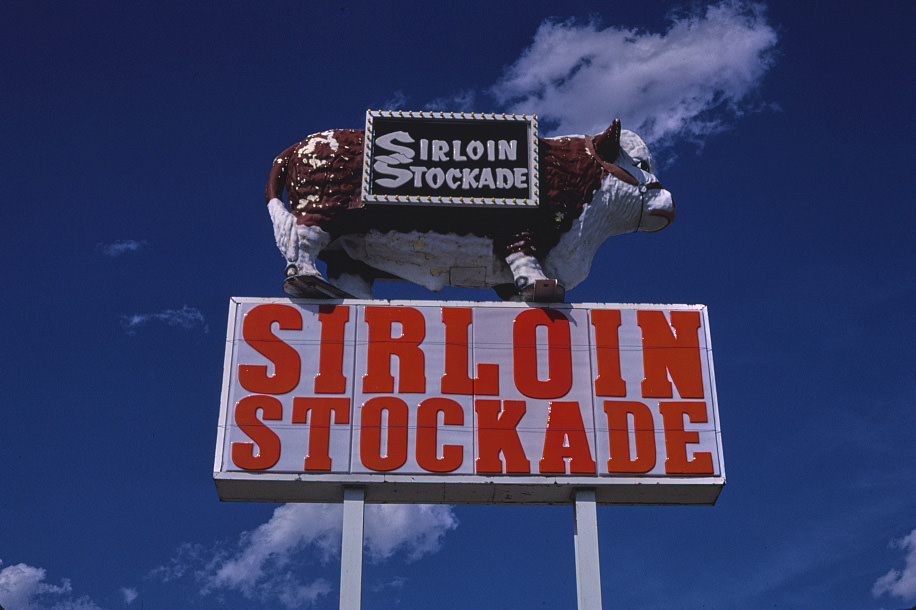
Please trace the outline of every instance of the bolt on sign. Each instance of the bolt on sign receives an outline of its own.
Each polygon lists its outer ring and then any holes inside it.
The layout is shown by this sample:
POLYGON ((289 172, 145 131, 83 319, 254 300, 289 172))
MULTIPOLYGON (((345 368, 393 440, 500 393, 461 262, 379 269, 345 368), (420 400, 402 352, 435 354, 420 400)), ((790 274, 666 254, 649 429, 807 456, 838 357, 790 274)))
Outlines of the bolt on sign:
POLYGON ((707 315, 703 305, 552 304, 346 301, 235 298, 231 302, 214 476, 221 500, 339 501, 346 485, 364 486, 368 502, 481 503, 568 503, 575 488, 596 488, 596 502, 607 504, 714 504, 725 480, 707 315))
POLYGON ((487 207, 538 207, 538 187, 537 124, 534 115, 382 111, 368 111, 366 120, 362 190, 363 200, 368 203, 410 204, 487 207))

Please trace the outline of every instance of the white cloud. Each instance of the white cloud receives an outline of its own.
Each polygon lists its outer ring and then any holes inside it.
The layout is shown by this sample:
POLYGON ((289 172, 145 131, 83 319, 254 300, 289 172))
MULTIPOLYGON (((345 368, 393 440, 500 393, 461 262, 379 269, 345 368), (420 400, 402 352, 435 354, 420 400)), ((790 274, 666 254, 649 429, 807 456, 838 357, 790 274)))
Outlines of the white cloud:
POLYGON ((410 561, 416 560, 424 555, 434 553, 440 549, 445 534, 457 527, 458 521, 450 507, 441 505, 411 505, 390 504, 386 505, 368 505, 365 515, 365 548, 370 561, 380 561, 390 557, 399 551, 404 551, 410 561))
POLYGON ((535 113, 557 133, 596 133, 606 128, 615 117, 620 117, 625 127, 637 132, 650 144, 667 143, 676 138, 697 139, 724 128, 728 120, 747 110, 749 97, 772 64, 772 54, 777 38, 774 28, 767 23, 762 6, 738 0, 726 0, 706 7, 703 11, 672 15, 670 27, 663 33, 617 27, 601 28, 597 22, 545 22, 539 28, 532 43, 490 91, 510 112, 535 113))
POLYGON ((3 569, 0 573, 0 604, 7 610, 26 610, 29 606, 31 600, 38 595, 40 588, 49 586, 43 584, 45 576, 45 570, 20 563, 3 569))
POLYGON ((146 245, 146 241, 142 240, 119 240, 108 244, 98 244, 98 248, 106 255, 112 257, 117 257, 129 252, 137 251, 146 245))
POLYGON ((408 582, 407 578, 403 576, 397 576, 391 580, 378 583, 372 586, 371 590, 375 593, 378 593, 386 591, 394 591, 394 592, 402 590, 408 582))
POLYGON ((153 322, 165 324, 169 326, 183 328, 189 330, 200 327, 204 333, 209 332, 209 328, 202 313, 197 309, 184 305, 181 309, 173 310, 165 310, 161 312, 126 315, 121 316, 122 324, 128 334, 135 334, 139 328, 153 322))
POLYGON ((307 585, 300 584, 296 578, 289 572, 272 582, 273 591, 276 596, 285 607, 290 609, 305 606, 311 606, 330 593, 333 589, 329 581, 320 578, 307 585))
POLYGON ((169 561, 167 565, 160 566, 154 569, 150 572, 149 576, 160 580, 167 583, 179 580, 189 573, 193 571, 195 567, 205 562, 204 557, 209 555, 202 545, 197 545, 186 543, 180 546, 175 554, 169 561))
POLYGON ((423 111, 444 112, 474 112, 477 101, 477 94, 472 90, 464 90, 452 95, 440 97, 424 104, 423 111))
POLYGON ((382 109, 391 110, 401 110, 405 109, 408 99, 402 90, 399 89, 393 93, 391 97, 384 102, 381 107, 382 109))
POLYGON ((250 597, 254 596, 268 578, 266 568, 271 567, 271 574, 287 564, 293 553, 310 546, 315 546, 324 561, 339 552, 341 525, 341 505, 307 504, 287 504, 276 508, 270 520, 251 531, 242 533, 237 550, 227 556, 216 557, 206 569, 204 592, 222 588, 235 589, 250 597))
POLYGON ((43 568, 35 567, 20 563, 0 569, 0 606, 7 610, 101 610, 98 606, 87 597, 73 597, 70 580, 63 579, 60 585, 55 585, 45 582, 46 572, 43 568))
POLYGON ((134 588, 122 587, 120 591, 126 604, 129 605, 138 598, 138 591, 134 588))
POLYGON ((886 594, 908 601, 916 600, 916 528, 910 534, 891 543, 892 548, 902 549, 905 553, 905 565, 903 570, 892 569, 876 581, 873 586, 872 593, 876 597, 886 594))
MULTIPOLYGON (((339 557, 342 526, 342 506, 338 504, 321 504, 295 503, 282 505, 275 509, 270 519, 256 528, 242 533, 237 542, 229 548, 217 547, 208 552, 198 546, 184 545, 168 565, 155 569, 152 575, 170 582, 193 572, 201 586, 201 593, 205 595, 234 590, 249 599, 265 602, 277 600, 286 608, 315 605, 333 590, 332 584, 322 577, 309 582, 302 574, 302 553, 313 553, 322 564, 339 557)), ((457 527, 457 520, 450 506, 402 505, 371 505, 366 505, 364 547, 368 561, 381 562, 402 553, 408 562, 440 550, 445 535, 457 527)))

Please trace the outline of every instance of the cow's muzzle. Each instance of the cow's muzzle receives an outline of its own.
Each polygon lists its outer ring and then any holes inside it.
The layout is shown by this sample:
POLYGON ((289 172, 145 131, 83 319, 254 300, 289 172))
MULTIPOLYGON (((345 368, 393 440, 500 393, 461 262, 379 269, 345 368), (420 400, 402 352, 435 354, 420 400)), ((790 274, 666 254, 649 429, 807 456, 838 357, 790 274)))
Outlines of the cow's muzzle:
POLYGON ((669 192, 665 190, 659 182, 651 182, 639 187, 643 195, 644 204, 642 217, 639 230, 643 232, 655 232, 665 228, 674 221, 676 214, 676 205, 673 198, 669 192), (654 193, 650 191, 663 191, 660 193, 654 193))

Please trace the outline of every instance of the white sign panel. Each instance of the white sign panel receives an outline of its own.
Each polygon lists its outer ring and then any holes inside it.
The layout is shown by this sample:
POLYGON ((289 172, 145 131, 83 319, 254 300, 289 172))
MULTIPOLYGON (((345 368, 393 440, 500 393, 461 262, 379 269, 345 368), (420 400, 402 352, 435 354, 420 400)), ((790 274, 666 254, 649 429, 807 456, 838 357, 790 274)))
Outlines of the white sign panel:
POLYGON ((706 308, 702 306, 664 305, 469 303, 417 301, 322 301, 235 298, 231 300, 224 381, 214 477, 223 500, 341 501, 344 486, 363 485, 369 502, 526 503, 569 503, 575 488, 595 488, 599 504, 713 504, 725 480, 706 308))

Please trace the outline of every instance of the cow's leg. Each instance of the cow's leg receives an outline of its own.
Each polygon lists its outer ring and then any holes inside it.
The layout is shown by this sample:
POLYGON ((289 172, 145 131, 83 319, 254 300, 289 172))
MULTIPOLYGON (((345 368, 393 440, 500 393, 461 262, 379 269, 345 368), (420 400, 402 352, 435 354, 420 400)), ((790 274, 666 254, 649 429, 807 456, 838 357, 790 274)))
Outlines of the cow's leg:
POLYGON ((332 238, 327 232, 317 226, 297 224, 297 218, 288 211, 281 200, 274 198, 267 204, 273 224, 276 244, 287 260, 286 279, 283 284, 284 291, 291 296, 299 298, 346 298, 349 294, 336 289, 334 285, 326 281, 318 269, 316 263, 319 255, 330 243, 332 238))
POLYGON ((286 207, 281 200, 274 198, 268 204, 268 208, 273 225, 276 244, 287 261, 286 276, 292 276, 303 275, 321 277, 316 265, 317 256, 331 241, 330 235, 319 227, 302 225, 297 224, 296 218, 286 207))
POLYGON ((506 256, 506 261, 509 265, 512 272, 516 287, 519 291, 537 280, 548 279, 536 258, 522 252, 516 252, 506 256))
POLYGON ((319 253, 331 242, 331 236, 318 226, 295 225, 298 246, 295 264, 296 269, 294 273, 287 272, 288 275, 304 275, 322 277, 316 265, 319 253))
POLYGON ((288 263, 286 270, 286 279, 283 284, 284 291, 291 296, 298 298, 346 298, 351 295, 337 289, 334 285, 325 280, 316 265, 318 255, 331 241, 330 235, 318 226, 296 225, 294 238, 297 244, 295 260, 288 263))
POLYGON ((288 263, 294 263, 297 257, 298 245, 298 241, 295 230, 296 218, 292 213, 287 210, 285 205, 280 199, 274 198, 268 202, 268 209, 273 226, 276 245, 288 263))
POLYGON ((516 289, 522 300, 527 301, 536 301, 553 302, 562 301, 565 296, 565 289, 555 279, 551 279, 546 276, 538 260, 532 256, 519 251, 506 256, 506 260, 513 275, 516 289))

